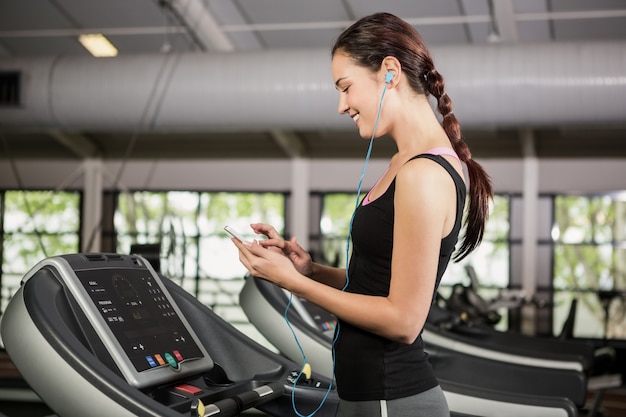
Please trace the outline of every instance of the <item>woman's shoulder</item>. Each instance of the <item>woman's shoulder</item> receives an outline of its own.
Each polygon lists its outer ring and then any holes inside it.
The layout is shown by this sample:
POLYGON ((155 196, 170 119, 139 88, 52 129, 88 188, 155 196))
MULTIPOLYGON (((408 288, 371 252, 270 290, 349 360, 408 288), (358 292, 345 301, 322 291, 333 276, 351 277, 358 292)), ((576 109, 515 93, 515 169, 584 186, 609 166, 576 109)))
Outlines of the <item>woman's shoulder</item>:
POLYGON ((443 171, 445 174, 445 168, 442 164, 446 162, 442 156, 429 154, 418 154, 407 160, 398 170, 398 174, 410 175, 410 173, 419 173, 426 174, 430 173, 434 174, 443 171), (443 166, 444 170, 441 170, 443 166))
POLYGON ((419 154, 409 160, 401 166, 397 173, 396 178, 397 185, 400 190, 405 189, 415 192, 422 190, 425 192, 434 192, 450 185, 451 174, 438 158, 444 159, 443 157, 431 155, 419 154))

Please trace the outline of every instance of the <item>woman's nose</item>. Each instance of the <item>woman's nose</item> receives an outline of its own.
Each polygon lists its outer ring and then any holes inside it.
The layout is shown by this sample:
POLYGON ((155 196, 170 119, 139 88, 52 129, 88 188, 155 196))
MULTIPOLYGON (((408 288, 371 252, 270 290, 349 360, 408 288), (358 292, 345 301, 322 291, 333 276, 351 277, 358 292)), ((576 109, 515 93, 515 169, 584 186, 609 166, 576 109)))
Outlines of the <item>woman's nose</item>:
POLYGON ((343 114, 348 112, 349 108, 349 107, 342 98, 341 100, 340 98, 338 105, 338 110, 339 114, 343 114))

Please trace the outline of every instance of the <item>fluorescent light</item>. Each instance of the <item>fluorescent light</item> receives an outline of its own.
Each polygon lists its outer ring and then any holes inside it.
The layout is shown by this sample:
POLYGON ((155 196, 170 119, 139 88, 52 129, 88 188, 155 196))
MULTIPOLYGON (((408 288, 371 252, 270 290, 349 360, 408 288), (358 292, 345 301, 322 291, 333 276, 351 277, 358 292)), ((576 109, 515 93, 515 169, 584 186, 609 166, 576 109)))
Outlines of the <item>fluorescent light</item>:
POLYGON ((79 42, 95 57, 113 57, 119 54, 117 50, 104 35, 100 34, 83 34, 79 36, 79 42))

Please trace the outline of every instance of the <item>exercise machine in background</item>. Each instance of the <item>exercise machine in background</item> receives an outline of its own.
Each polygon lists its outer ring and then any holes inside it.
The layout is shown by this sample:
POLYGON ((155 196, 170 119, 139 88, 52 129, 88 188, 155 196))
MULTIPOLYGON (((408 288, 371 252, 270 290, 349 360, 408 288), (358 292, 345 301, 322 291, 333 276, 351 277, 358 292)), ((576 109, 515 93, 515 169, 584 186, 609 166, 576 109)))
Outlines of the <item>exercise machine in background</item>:
MULTIPOLYGON (((522 345, 518 336, 506 342, 506 334, 490 329, 493 334, 467 327, 451 318, 454 314, 434 308, 424 330, 423 337, 434 371, 443 389, 453 414, 488 417, 511 416, 577 416, 584 412, 588 386, 588 370, 594 366, 593 349, 583 344, 564 341, 554 343, 548 351, 544 351, 546 345, 532 338, 525 338, 522 345), (452 337, 451 332, 466 336, 467 340, 452 337)), ((284 355, 294 361, 302 361, 302 350, 314 370, 327 377, 332 378, 331 344, 334 331, 335 317, 317 306, 297 297, 291 297, 292 307, 286 313, 294 333, 284 324, 284 316, 290 294, 268 282, 248 276, 240 294, 240 304, 252 324, 284 355), (294 334, 303 350, 295 343, 294 334)))

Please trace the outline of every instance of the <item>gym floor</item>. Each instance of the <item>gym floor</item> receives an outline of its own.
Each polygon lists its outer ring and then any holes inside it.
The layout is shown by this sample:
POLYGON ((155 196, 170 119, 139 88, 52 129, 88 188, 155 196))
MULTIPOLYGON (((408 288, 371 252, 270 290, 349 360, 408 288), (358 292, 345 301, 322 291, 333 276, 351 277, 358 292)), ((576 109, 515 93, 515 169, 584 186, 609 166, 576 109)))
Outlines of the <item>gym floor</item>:
MULTIPOLYGON (((0 401, 0 417, 46 417, 51 416, 55 413, 44 404, 40 403, 10 401, 0 401)), ((268 416, 268 415, 257 410, 247 410, 241 414, 241 416, 258 417, 268 416)))
MULTIPOLYGON (((55 413, 44 404, 35 402, 13 401, 0 401, 0 417, 48 417, 55 413)), ((626 416, 626 390, 611 390, 605 394, 600 410, 602 417, 622 417, 626 416)), ((262 417, 268 415, 257 410, 248 410, 241 414, 242 416, 257 417, 262 417)), ((590 402, 594 400, 595 393, 590 393, 589 398, 590 402)))
POLYGON ((0 417, 40 417, 49 416, 54 413, 44 403, 40 403, 16 401, 0 401, 0 417))
MULTIPOLYGON (((16 396, 9 393, 17 389, 24 389, 24 383, 19 374, 4 351, 0 350, 0 417, 46 417, 54 415, 54 412, 42 402, 36 401, 32 399, 19 401, 15 400, 16 396)), ((622 417, 626 416, 626 388, 606 391, 604 394, 600 409, 602 417, 622 417)), ((258 417, 268 416, 266 414, 254 409, 243 412, 241 416, 258 417)), ((589 408, 596 398, 597 392, 589 391, 587 405, 589 408)))

